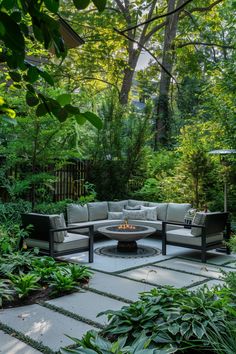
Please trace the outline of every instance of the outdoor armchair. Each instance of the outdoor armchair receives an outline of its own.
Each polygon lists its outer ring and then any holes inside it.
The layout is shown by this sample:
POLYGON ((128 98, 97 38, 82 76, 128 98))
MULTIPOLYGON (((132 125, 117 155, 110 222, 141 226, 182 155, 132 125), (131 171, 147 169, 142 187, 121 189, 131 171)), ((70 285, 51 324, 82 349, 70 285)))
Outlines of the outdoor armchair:
POLYGON ((26 214, 22 214, 22 227, 28 230, 30 236, 24 240, 28 248, 32 248, 36 247, 39 248, 40 253, 49 255, 52 257, 58 257, 64 255, 81 252, 88 251, 89 258, 89 262, 93 263, 93 225, 86 226, 89 229, 89 234, 79 234, 79 229, 83 229, 85 226, 81 226, 66 227, 65 223, 59 223, 61 216, 59 215, 46 215, 30 213, 26 214), (57 227, 55 227, 55 221, 57 221, 57 227))
MULTIPOLYGON (((167 245, 171 245, 194 249, 201 251, 201 258, 202 262, 206 263, 206 254, 208 250, 217 248, 222 246, 224 239, 224 232, 226 228, 227 230, 226 239, 229 239, 229 228, 227 227, 228 213, 224 212, 224 213, 217 212, 215 213, 197 213, 202 215, 202 223, 196 224, 193 219, 193 225, 174 222, 163 221, 162 226, 162 254, 166 256, 167 245), (168 231, 167 225, 172 225, 184 226, 180 228, 168 231)), ((229 253, 229 249, 227 247, 227 253, 229 253)))

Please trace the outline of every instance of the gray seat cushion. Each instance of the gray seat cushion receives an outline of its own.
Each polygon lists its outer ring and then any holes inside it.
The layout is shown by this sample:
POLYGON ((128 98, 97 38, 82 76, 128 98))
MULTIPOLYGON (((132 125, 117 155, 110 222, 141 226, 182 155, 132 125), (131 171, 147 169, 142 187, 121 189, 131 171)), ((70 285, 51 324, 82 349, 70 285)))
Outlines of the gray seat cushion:
MULTIPOLYGON (((178 243, 181 243, 189 245, 200 246, 203 244, 201 243, 202 239, 200 236, 193 236, 191 233, 191 229, 181 228, 183 229, 177 229, 169 231, 166 232, 167 241, 178 243)), ((207 244, 219 241, 219 242, 223 240, 223 233, 219 233, 217 234, 212 234, 206 237, 206 240, 207 244)))
MULTIPOLYGON (((67 237, 65 237, 64 241, 59 243, 54 243, 54 251, 56 252, 69 251, 74 249, 83 248, 88 248, 89 242, 89 237, 83 235, 77 234, 67 233, 67 237)), ((33 239, 29 239, 31 238, 25 240, 27 246, 32 247, 37 247, 44 250, 49 250, 49 242, 33 239)))

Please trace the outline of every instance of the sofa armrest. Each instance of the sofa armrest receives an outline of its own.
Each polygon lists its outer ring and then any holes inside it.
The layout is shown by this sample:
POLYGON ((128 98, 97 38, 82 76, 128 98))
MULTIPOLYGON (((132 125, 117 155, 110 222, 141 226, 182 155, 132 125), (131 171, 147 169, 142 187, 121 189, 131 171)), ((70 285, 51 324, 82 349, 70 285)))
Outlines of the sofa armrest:
POLYGON ((163 221, 162 224, 164 228, 167 224, 170 225, 176 225, 181 226, 194 227, 198 228, 205 229, 205 225, 200 225, 190 224, 178 222, 175 222, 163 221))
POLYGON ((85 225, 83 226, 71 226, 63 228, 51 229, 50 228, 50 232, 55 233, 53 232, 64 231, 71 231, 79 229, 89 228, 89 233, 93 232, 94 228, 94 225, 85 226, 85 225))

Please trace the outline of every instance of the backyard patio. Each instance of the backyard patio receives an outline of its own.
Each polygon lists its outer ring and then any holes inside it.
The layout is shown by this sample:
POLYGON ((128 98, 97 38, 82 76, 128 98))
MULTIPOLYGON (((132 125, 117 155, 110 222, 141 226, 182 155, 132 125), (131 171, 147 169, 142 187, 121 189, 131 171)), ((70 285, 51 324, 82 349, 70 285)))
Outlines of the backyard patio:
MULTIPOLYGON (((221 278, 223 272, 236 271, 236 255, 227 255, 215 252, 208 253, 208 264, 201 263, 199 258, 200 252, 173 246, 169 246, 168 256, 159 255, 143 258, 139 258, 123 256, 122 258, 105 256, 97 254, 96 250, 108 245, 114 245, 116 241, 105 240, 95 243, 94 264, 87 263, 87 253, 73 254, 65 257, 68 261, 89 265, 94 273, 87 286, 75 293, 40 303, 11 309, 0 310, 0 354, 22 354, 55 353, 62 347, 70 346, 74 343, 66 335, 73 337, 80 338, 89 330, 101 330, 107 322, 105 314, 97 318, 97 314, 109 309, 117 310, 137 300, 140 292, 146 292, 156 287, 171 286, 177 288, 183 287, 195 292, 199 287, 206 285, 210 288, 217 285, 223 285, 221 278)), ((161 241, 154 238, 148 238, 137 242, 155 248, 161 248, 161 241)))
POLYGON ((235 61, 235 0, 161 0, 0 0, 0 354, 236 354, 236 186, 235 61))

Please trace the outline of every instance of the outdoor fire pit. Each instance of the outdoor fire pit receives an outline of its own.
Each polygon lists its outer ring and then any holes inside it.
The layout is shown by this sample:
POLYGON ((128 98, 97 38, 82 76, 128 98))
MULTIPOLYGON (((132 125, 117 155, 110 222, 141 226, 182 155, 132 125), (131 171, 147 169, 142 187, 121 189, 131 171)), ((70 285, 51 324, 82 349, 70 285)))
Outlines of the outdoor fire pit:
POLYGON ((131 225, 126 222, 124 224, 111 226, 102 227, 98 229, 98 233, 99 232, 106 236, 110 238, 118 241, 117 246, 117 251, 120 252, 132 252, 136 253, 138 249, 137 243, 136 241, 144 238, 150 235, 156 231, 155 228, 149 227, 147 226, 131 225))

